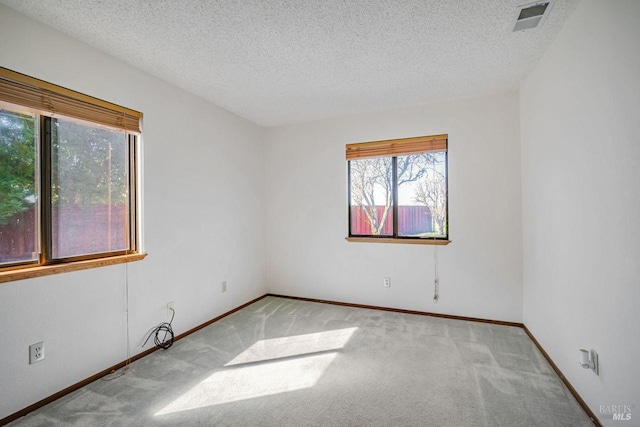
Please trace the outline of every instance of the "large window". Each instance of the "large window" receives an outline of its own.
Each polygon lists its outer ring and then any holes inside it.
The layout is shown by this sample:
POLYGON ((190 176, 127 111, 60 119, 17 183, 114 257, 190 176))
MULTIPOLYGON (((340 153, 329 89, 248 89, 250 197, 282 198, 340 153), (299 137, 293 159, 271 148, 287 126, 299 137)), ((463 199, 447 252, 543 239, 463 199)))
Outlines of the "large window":
POLYGON ((19 274, 27 272, 29 277, 57 272, 55 266, 64 266, 64 271, 71 271, 76 264, 84 268, 139 259, 131 255, 140 255, 138 185, 138 151, 141 113, 111 104, 4 69, 0 67, 0 281, 24 278, 19 274), (90 260, 100 260, 93 266, 90 260))
POLYGON ((448 224, 447 149, 448 135, 432 136, 354 144, 346 145, 346 157, 348 166, 349 188, 349 240, 362 238, 381 241, 389 241, 413 243, 430 243, 443 244, 448 242, 449 235, 448 224))

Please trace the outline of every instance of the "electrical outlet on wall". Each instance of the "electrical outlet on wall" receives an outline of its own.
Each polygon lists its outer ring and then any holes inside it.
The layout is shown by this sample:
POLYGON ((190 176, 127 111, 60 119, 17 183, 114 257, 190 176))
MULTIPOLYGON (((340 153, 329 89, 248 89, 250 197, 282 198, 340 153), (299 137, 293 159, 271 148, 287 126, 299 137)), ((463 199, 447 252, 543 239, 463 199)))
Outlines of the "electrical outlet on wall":
POLYGON ((223 292, 223 293, 227 291, 227 281, 223 281, 221 284, 221 292, 223 292))
POLYGON ((385 288, 389 288, 391 286, 390 277, 384 277, 383 285, 385 288))
POLYGON ((29 346, 29 363, 32 364, 42 361, 45 357, 45 352, 44 341, 37 343, 29 346))

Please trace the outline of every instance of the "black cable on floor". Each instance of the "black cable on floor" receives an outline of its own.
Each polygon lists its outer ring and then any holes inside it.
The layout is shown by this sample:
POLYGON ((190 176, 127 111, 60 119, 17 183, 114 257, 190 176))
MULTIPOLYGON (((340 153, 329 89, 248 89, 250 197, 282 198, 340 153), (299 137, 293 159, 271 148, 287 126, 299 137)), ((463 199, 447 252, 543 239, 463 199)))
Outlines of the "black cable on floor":
POLYGON ((142 346, 143 347, 145 346, 151 336, 155 333, 154 342, 156 346, 166 350, 171 347, 174 341, 174 333, 171 324, 175 315, 175 312, 173 308, 169 308, 172 312, 172 316, 170 322, 164 322, 159 325, 152 330, 151 331, 142 346), (160 334, 164 331, 164 336, 160 340, 160 334), (167 339, 167 335, 171 335, 169 339, 167 339))

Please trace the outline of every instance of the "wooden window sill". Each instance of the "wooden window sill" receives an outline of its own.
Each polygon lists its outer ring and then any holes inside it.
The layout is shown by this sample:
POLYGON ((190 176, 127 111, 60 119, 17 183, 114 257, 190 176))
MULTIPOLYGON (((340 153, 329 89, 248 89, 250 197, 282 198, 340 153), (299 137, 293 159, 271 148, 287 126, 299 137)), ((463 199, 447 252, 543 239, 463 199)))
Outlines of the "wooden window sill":
POLYGON ((130 254, 87 260, 40 266, 28 267, 0 272, 0 283, 33 278, 82 270, 137 261, 144 259, 147 255, 145 252, 138 254, 130 254))
POLYGON ((449 240, 442 240, 423 238, 425 239, 382 238, 368 237, 347 237, 344 239, 350 242, 371 243, 382 243, 405 244, 411 244, 434 245, 447 245, 452 242, 449 240))

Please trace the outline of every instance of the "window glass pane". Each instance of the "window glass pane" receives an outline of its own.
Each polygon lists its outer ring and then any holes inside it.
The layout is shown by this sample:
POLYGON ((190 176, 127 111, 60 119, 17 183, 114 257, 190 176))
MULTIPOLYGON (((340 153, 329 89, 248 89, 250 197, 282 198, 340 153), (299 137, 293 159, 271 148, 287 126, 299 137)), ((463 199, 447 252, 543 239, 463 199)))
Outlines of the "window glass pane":
POLYGON ((129 161, 128 138, 125 133, 102 129, 92 125, 58 119, 51 119, 51 210, 52 258, 61 258, 124 250, 129 249, 129 161))
POLYGON ((38 123, 38 115, 7 108, 0 108, 0 264, 35 261, 39 260, 38 209, 37 197, 38 193, 36 176, 38 167, 37 157, 38 123))
POLYGON ((393 173, 391 157, 374 158, 350 161, 351 201, 350 207, 351 223, 350 235, 393 235, 393 173))
POLYGON ((401 156, 397 156, 398 190, 398 235, 402 236, 447 238, 447 201, 446 152, 429 153, 401 156))

